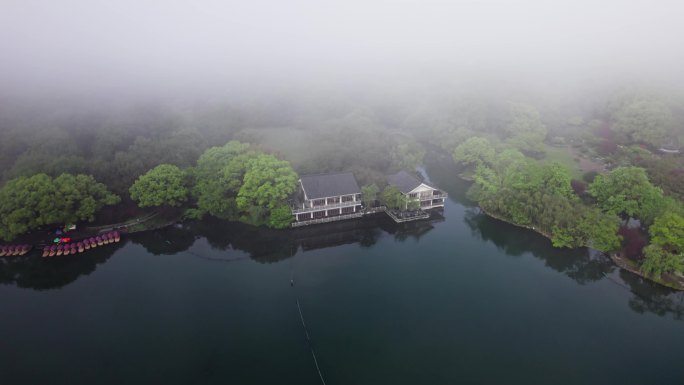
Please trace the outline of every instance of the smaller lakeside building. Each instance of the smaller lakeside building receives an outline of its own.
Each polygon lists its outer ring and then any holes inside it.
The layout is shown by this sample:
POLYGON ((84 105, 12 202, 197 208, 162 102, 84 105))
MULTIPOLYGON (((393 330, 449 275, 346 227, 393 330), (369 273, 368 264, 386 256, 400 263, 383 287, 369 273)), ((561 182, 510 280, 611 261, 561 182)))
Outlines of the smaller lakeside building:
POLYGON ((395 174, 387 176, 387 180, 390 185, 397 187, 402 194, 409 200, 418 200, 420 203, 420 210, 426 210, 436 208, 444 207, 445 201, 447 194, 440 190, 421 181, 414 176, 403 170, 395 174))

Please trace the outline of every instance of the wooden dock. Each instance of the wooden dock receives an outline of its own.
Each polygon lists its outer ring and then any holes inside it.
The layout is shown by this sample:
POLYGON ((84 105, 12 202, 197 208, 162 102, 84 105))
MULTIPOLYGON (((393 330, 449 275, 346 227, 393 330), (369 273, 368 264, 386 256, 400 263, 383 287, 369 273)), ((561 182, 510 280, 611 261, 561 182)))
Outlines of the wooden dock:
POLYGON ((326 223, 362 217, 366 215, 370 215, 384 212, 393 220, 397 223, 403 223, 417 220, 421 220, 430 218, 430 213, 423 210, 418 210, 410 212, 400 212, 396 213, 392 210, 387 209, 385 206, 380 206, 349 214, 313 219, 305 221, 296 221, 291 224, 291 227, 298 227, 316 224, 326 223))
POLYGON ((426 219, 430 218, 430 213, 422 210, 418 210, 411 212, 400 212, 396 213, 392 210, 384 209, 385 213, 397 223, 401 223, 418 220, 426 219))
POLYGON ((308 220, 306 221, 296 221, 291 224, 292 227, 297 227, 315 224, 326 223, 350 219, 359 218, 365 215, 365 213, 361 211, 362 212, 350 213, 352 214, 339 215, 308 220))

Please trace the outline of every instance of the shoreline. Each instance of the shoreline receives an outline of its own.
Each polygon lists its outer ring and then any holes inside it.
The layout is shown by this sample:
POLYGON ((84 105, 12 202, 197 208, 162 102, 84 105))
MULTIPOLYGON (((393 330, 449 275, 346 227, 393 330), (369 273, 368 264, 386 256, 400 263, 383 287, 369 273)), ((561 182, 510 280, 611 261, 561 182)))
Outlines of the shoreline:
MULTIPOLYGON (((684 277, 669 273, 664 273, 660 279, 656 279, 646 275, 638 269, 638 267, 634 266, 633 262, 622 257, 617 253, 602 253, 607 256, 620 268, 626 270, 647 280, 674 290, 684 291, 684 277)), ((518 224, 492 214, 478 205, 477 207, 487 216, 514 226, 527 229, 535 232, 550 240, 551 240, 551 236, 530 226, 518 224)))
POLYGON ((643 278, 674 290, 684 291, 684 277, 682 277, 672 273, 663 273, 660 279, 655 279, 644 274, 635 266, 633 262, 623 257, 618 253, 608 253, 609 256, 614 263, 619 267, 643 278))

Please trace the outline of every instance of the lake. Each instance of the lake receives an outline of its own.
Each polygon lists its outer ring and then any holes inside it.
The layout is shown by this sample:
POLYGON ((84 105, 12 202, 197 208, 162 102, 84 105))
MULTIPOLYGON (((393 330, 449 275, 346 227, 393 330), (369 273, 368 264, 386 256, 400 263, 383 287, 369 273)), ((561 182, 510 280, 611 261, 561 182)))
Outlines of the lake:
POLYGON ((615 267, 608 258, 586 249, 560 251, 539 235, 484 216, 464 195, 467 185, 447 170, 429 170, 432 180, 451 194, 444 211, 430 220, 398 226, 382 215, 355 221, 313 226, 291 231, 273 231, 213 220, 189 223, 154 232, 127 236, 122 242, 79 255, 46 259, 35 256, 0 260, 0 384, 321 384, 310 346, 326 384, 684 384, 684 296, 615 267))

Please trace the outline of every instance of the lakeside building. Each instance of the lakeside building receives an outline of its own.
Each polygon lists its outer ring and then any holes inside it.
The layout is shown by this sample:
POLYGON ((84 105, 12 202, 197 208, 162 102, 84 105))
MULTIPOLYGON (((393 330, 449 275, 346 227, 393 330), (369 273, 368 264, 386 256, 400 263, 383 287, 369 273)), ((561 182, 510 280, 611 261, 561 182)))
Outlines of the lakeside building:
POLYGON ((386 177, 389 184, 390 185, 397 187, 402 194, 408 199, 419 200, 421 210, 444 207, 445 200, 448 194, 426 183, 425 183, 403 170, 395 174, 386 177))
POLYGON ((299 182, 300 188, 298 193, 291 202, 292 212, 295 218, 294 227, 308 224, 329 222, 334 221, 359 217, 363 216, 361 197, 361 190, 352 173, 351 172, 337 173, 310 175, 301 176, 299 182))
POLYGON ((388 185, 396 186, 403 195, 409 200, 415 200, 420 202, 419 210, 387 210, 384 206, 369 208, 362 207, 361 190, 353 174, 349 172, 308 175, 301 176, 299 180, 299 191, 289 200, 294 220, 291 227, 297 227, 311 224, 331 222, 361 217, 368 214, 384 212, 396 222, 400 223, 430 218, 430 214, 427 210, 444 207, 446 193, 420 180, 405 171, 401 171, 396 174, 387 176, 388 185))

